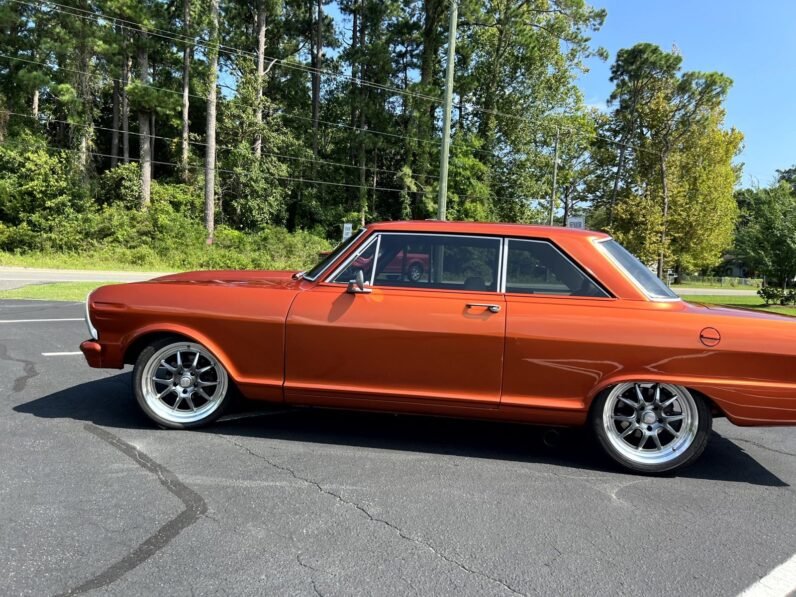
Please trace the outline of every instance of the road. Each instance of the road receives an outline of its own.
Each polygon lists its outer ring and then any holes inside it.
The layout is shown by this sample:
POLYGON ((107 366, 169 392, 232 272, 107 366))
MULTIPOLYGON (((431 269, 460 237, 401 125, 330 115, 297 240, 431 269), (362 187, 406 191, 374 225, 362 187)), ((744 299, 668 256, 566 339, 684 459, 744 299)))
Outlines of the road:
POLYGON ((239 595, 639 595, 644 594, 735 595, 796 553, 796 436, 792 428, 741 429, 718 419, 711 443, 699 464, 676 476, 655 479, 613 471, 581 431, 564 432, 555 446, 545 446, 543 430, 516 425, 344 412, 263 410, 255 404, 242 406, 227 419, 201 432, 156 430, 138 410, 130 391, 130 371, 90 370, 74 352, 85 335, 81 304, 0 301, 0 455, 0 595, 96 594, 239 595))
POLYGON ((103 271, 71 269, 49 269, 25 267, 0 267, 0 290, 8 290, 32 284, 49 284, 55 282, 137 282, 141 280, 148 280, 166 274, 162 272, 125 272, 103 271))
POLYGON ((10 267, 0 267, 0 290, 7 290, 33 284, 38 284, 60 282, 128 282, 146 280, 163 275, 165 273, 151 272, 97 271, 89 270, 73 270, 53 269, 10 267))
POLYGON ((704 295, 723 296, 757 296, 757 288, 697 288, 672 286, 671 288, 679 295, 684 296, 704 295))

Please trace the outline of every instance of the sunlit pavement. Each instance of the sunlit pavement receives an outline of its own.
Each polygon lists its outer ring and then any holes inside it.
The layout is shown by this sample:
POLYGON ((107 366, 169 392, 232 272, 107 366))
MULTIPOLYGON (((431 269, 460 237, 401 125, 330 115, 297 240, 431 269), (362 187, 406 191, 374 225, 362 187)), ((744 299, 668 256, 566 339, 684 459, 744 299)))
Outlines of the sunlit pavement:
POLYGON ((92 371, 74 351, 86 335, 82 304, 3 300, 0 304, 0 396, 0 595, 93 592, 92 594, 425 595, 606 595, 627 594, 735 595, 796 553, 796 434, 793 428, 741 429, 718 419, 713 440, 699 463, 676 477, 654 478, 627 475, 611 469, 582 432, 564 432, 553 446, 545 446, 543 430, 514 425, 325 411, 265 411, 249 404, 226 421, 198 433, 156 430, 139 412, 130 391, 130 371, 92 371))

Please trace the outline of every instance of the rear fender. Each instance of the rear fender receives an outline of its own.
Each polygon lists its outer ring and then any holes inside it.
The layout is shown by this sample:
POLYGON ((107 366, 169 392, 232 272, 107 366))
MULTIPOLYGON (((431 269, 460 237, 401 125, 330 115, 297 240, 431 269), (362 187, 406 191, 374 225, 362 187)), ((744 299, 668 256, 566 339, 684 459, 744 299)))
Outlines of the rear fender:
POLYGON ((693 391, 695 388, 698 393, 705 395, 714 407, 715 405, 713 400, 698 388, 705 385, 706 379, 700 378, 681 376, 663 375, 659 373, 650 374, 647 372, 639 372, 634 374, 625 374, 608 378, 593 387, 585 401, 586 407, 590 410, 593 402, 597 396, 611 388, 622 383, 633 382, 656 382, 685 387, 693 391))
MULTIPOLYGON (((716 389, 718 387, 725 388, 729 385, 734 385, 726 380, 717 381, 700 377, 694 377, 675 375, 663 375, 656 373, 651 375, 645 372, 640 372, 635 374, 619 375, 606 379, 592 389, 585 401, 586 407, 590 411, 595 398, 612 387, 622 383, 638 381, 648 381, 665 383, 686 388, 693 394, 699 394, 707 400, 715 416, 724 416, 737 425, 745 424, 735 415, 734 409, 725 401, 720 399, 721 392, 716 389)), ((743 386, 733 389, 736 392, 744 392, 743 386)), ((768 420, 765 424, 775 424, 768 420)))

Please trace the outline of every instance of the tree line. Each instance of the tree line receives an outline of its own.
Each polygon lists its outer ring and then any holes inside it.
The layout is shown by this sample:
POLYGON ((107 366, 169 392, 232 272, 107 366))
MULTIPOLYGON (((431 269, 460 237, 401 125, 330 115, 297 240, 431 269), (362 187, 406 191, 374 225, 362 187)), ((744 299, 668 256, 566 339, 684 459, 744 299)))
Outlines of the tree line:
MULTIPOLYGON (((7 250, 79 250, 83 245, 62 231, 90 228, 93 242, 136 243, 101 221, 128 218, 148 246, 160 247, 170 220, 190 229, 190 243, 218 242, 279 227, 337 239, 342 223, 432 217, 436 210, 448 2, 444 0, 69 0, 35 2, 5 0, 0 10, 0 248, 7 250)), ((644 43, 618 52, 610 72, 614 88, 607 111, 587 108, 576 82, 589 58, 608 56, 589 39, 605 20, 607 12, 579 0, 468 0, 460 2, 448 195, 449 219, 548 222, 552 197, 556 223, 586 213, 590 227, 609 230, 648 263, 691 271, 715 266, 732 243, 740 211, 733 192, 741 171, 734 161, 742 142, 741 132, 725 127, 723 105, 732 81, 720 73, 683 72, 680 53, 644 43)))

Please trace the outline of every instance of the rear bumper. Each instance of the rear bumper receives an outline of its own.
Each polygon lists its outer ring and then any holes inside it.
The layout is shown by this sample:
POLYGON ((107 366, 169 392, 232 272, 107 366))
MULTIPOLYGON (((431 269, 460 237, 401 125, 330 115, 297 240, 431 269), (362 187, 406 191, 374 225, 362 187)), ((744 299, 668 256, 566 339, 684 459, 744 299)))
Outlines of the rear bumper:
POLYGON ((93 340, 88 340, 80 343, 80 349, 84 356, 89 366, 93 368, 102 368, 102 348, 100 344, 93 340))

